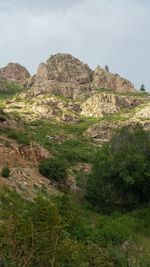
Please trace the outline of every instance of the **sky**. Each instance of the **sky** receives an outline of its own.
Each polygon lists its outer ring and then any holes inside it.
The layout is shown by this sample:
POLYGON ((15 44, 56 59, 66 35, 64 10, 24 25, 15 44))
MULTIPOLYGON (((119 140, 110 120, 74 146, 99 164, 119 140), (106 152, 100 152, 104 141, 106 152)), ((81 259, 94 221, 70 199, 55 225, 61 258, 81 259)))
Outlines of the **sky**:
POLYGON ((98 65, 103 66, 108 65, 111 72, 117 73, 133 82, 138 89, 143 82, 147 91, 150 91, 150 70, 149 66, 150 62, 150 0, 0 0, 0 68, 11 62, 17 62, 25 66, 32 74, 36 73, 37 68, 40 63, 47 60, 51 54, 62 53, 69 53, 86 63, 93 69, 98 65))

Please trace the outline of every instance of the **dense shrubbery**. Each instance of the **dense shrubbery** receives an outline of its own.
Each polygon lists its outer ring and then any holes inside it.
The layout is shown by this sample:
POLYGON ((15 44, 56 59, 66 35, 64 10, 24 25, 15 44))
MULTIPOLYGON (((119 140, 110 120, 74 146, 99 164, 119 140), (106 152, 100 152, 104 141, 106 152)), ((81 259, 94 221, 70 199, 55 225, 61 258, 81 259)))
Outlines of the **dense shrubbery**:
POLYGON ((94 147, 87 142, 87 140, 81 139, 75 139, 73 140, 69 140, 64 142, 60 145, 56 145, 55 148, 58 154, 65 158, 69 163, 73 165, 74 164, 77 162, 92 162, 94 161, 95 151, 94 147))
POLYGON ((79 212, 66 196, 64 197, 49 201, 40 197, 36 199, 34 203, 27 203, 14 194, 6 192, 6 196, 2 195, 1 199, 5 204, 5 208, 4 213, 1 213, 0 219, 4 219, 1 221, 0 234, 0 255, 7 263, 9 267, 17 266, 40 267, 50 266, 55 267, 67 267, 65 266, 74 267, 80 266, 83 267, 93 265, 99 267, 99 266, 106 267, 110 260, 107 251, 101 249, 90 242, 88 242, 88 233, 86 229, 86 226, 79 212))
POLYGON ((93 213, 78 205, 72 197, 65 195, 61 197, 50 198, 45 196, 36 198, 33 202, 29 202, 20 198, 17 194, 4 189, 0 194, 0 207, 1 211, 0 216, 0 256, 3 260, 3 262, 7 262, 7 266, 12 267, 16 266, 39 267, 51 266, 54 267, 86 267, 91 266, 100 267, 123 267, 129 266, 134 267, 146 267, 149 259, 148 253, 149 249, 147 246, 145 252, 140 241, 140 248, 133 242, 136 237, 137 229, 139 234, 148 236, 150 217, 149 208, 126 215, 118 213, 111 216, 104 216, 93 213))
POLYGON ((50 179, 53 179, 59 182, 63 181, 67 176, 67 171, 68 165, 67 161, 62 158, 53 157, 53 158, 46 159, 42 161, 41 162, 39 165, 39 170, 42 175, 50 179))
POLYGON ((119 206, 125 207, 130 209, 136 207, 142 203, 149 202, 150 198, 150 134, 139 127, 135 129, 129 129, 125 127, 116 135, 108 145, 104 146, 101 152, 97 154, 97 159, 93 168, 93 173, 90 177, 88 181, 87 188, 87 192, 86 196, 90 203, 95 206, 99 209, 105 209, 106 207, 119 206))

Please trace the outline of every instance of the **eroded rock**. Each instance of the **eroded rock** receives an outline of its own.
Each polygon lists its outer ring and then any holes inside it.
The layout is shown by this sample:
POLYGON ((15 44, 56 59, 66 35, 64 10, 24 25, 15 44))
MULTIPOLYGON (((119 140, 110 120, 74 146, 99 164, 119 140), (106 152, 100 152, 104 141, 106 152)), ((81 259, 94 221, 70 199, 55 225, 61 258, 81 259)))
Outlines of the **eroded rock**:
POLYGON ((143 99, 138 98, 130 96, 130 97, 112 94, 104 93, 98 93, 100 94, 95 94, 84 102, 81 106, 82 110, 81 114, 88 117, 102 117, 105 115, 116 113, 125 108, 126 108, 130 109, 135 107, 142 103, 143 99))
POLYGON ((41 63, 39 66, 36 77, 32 92, 36 95, 44 93, 49 93, 57 95, 61 95, 66 97, 70 97, 74 99, 79 95, 83 93, 88 93, 92 90, 91 86, 92 78, 92 70, 88 66, 69 54, 59 54, 51 56, 46 63, 41 63))
POLYGON ((133 84, 129 81, 128 80, 123 78, 117 74, 114 74, 109 72, 105 70, 99 66, 94 70, 93 75, 93 86, 96 88, 101 88, 111 90, 113 90, 117 92, 123 93, 130 92, 134 92, 136 91, 133 84))
POLYGON ((27 81, 30 76, 30 74, 27 70, 26 68, 21 65, 17 63, 9 63, 8 65, 2 68, 0 68, 0 78, 1 80, 5 80, 14 82, 18 83, 22 85, 26 84, 27 81))

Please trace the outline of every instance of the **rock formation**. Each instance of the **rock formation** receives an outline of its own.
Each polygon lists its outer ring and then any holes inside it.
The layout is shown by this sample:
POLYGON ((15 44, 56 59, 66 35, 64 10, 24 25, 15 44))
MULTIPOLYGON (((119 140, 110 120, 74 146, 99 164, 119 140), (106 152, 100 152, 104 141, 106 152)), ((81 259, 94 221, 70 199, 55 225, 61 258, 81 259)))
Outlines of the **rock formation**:
POLYGON ((46 63, 41 63, 39 66, 36 77, 35 82, 32 88, 33 95, 38 95, 42 93, 49 93, 57 95, 61 95, 66 97, 70 97, 74 99, 79 95, 83 93, 89 93, 92 89, 91 90, 92 74, 92 70, 88 66, 77 59, 68 54, 59 54, 51 56, 46 63))
POLYGON ((81 95, 88 95, 92 92, 93 93, 97 89, 106 89, 121 93, 128 92, 135 92, 134 85, 129 81, 121 77, 117 74, 113 74, 109 72, 98 66, 93 72, 88 65, 83 63, 78 59, 69 54, 63 54, 59 53, 51 56, 45 63, 41 63, 38 68, 36 76, 31 77, 29 73, 26 68, 17 63, 10 63, 6 66, 0 69, 0 80, 4 80, 11 81, 24 85, 31 87, 31 94, 35 96, 48 93, 71 98, 76 99, 81 95))
POLYGON ((82 111, 81 114, 87 117, 102 117, 105 115, 107 115, 119 112, 120 111, 125 108, 126 108, 130 109, 135 107, 142 103, 144 99, 136 98, 138 97, 128 96, 130 97, 126 96, 118 95, 110 93, 99 93, 95 94, 86 100, 81 106, 82 111))
POLYGON ((62 96, 69 97, 75 99, 80 95, 84 94, 88 94, 95 91, 97 88, 107 89, 122 93, 123 92, 136 92, 133 84, 127 80, 121 77, 117 74, 113 74, 109 72, 98 66, 93 72, 88 66, 69 54, 59 54, 61 53, 54 55, 49 58, 46 63, 42 63, 40 64, 35 78, 33 83, 32 90, 31 90, 34 96, 41 94, 45 94, 49 93, 62 96))
POLYGON ((133 84, 129 81, 121 77, 117 74, 113 74, 105 70, 99 66, 94 70, 93 75, 93 86, 96 88, 101 88, 111 90, 113 90, 120 93, 129 92, 135 92, 135 89, 133 84))
POLYGON ((26 69, 26 68, 17 63, 9 63, 8 65, 0 69, 0 80, 4 80, 11 81, 18 83, 22 85, 26 84, 27 81, 30 76, 29 72, 26 69))

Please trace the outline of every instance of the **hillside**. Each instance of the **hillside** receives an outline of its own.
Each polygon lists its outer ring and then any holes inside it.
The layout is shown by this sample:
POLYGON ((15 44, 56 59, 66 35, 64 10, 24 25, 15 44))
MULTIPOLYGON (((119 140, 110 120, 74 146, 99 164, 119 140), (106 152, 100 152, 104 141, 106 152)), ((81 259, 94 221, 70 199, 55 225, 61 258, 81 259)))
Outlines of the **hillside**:
POLYGON ((18 64, 10 64, 0 70, 0 212, 0 266, 53 267, 86 267, 90 266, 113 267, 146 267, 150 266, 150 233, 149 229, 150 217, 149 197, 150 189, 150 94, 137 91, 131 82, 98 66, 94 71, 79 60, 68 54, 57 54, 49 58, 46 63, 41 63, 38 68, 37 74, 32 77, 26 69, 18 64))

